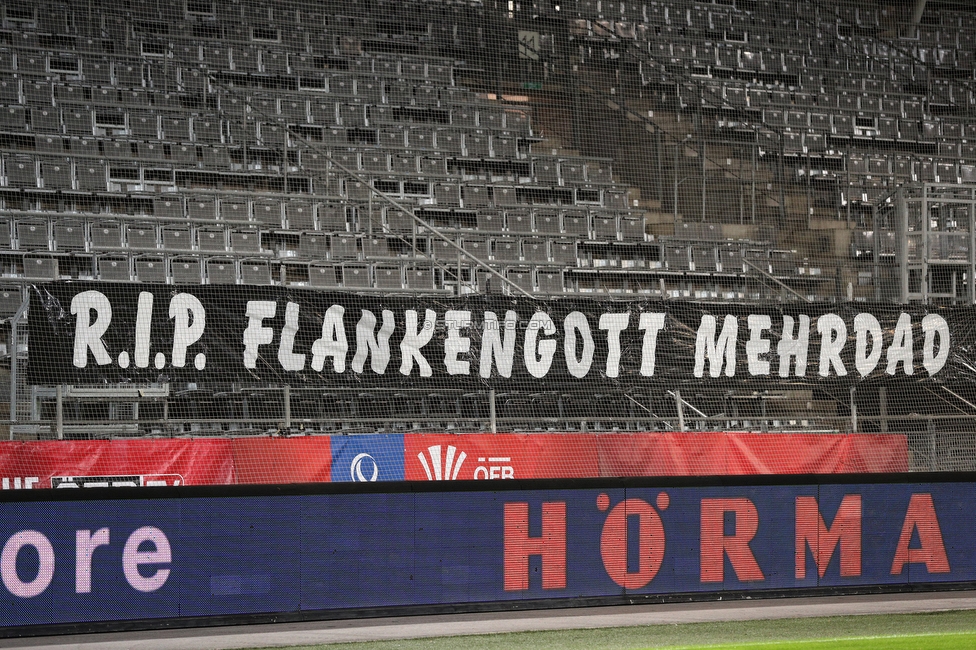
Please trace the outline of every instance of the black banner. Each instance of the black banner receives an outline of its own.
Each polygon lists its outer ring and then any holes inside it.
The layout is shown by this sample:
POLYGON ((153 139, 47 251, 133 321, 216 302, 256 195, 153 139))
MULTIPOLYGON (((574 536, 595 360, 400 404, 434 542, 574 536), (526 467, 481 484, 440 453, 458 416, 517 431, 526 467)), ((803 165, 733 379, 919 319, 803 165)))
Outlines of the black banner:
POLYGON ((858 303, 760 305, 641 300, 629 301, 571 298, 542 301, 502 296, 449 298, 366 295, 276 287, 147 285, 70 282, 39 285, 32 288, 29 316, 29 381, 34 384, 177 381, 198 382, 266 382, 344 387, 484 388, 543 390, 610 386, 667 385, 762 386, 794 384, 843 384, 874 379, 971 380, 976 376, 973 354, 973 309, 858 303))

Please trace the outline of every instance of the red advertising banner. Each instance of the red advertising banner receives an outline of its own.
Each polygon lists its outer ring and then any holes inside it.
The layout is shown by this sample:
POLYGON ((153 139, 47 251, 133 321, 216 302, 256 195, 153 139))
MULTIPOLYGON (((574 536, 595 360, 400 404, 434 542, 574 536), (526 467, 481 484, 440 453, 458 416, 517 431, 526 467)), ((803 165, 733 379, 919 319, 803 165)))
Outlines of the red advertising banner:
POLYGON ((134 439, 130 440, 8 442, 0 444, 0 486, 4 489, 23 489, 110 486, 207 485, 234 483, 233 461, 229 439, 134 439))
POLYGON ((600 475, 604 477, 648 476, 695 476, 714 475, 905 472, 909 470, 907 436, 894 434, 834 434, 711 432, 667 432, 663 433, 601 434, 595 438, 600 462, 600 475))
POLYGON ((457 480, 555 478, 583 478, 600 476, 595 434, 536 433, 532 434, 408 434, 404 436, 405 480, 457 480))
POLYGON ((235 480, 236 484, 255 484, 329 482, 331 474, 331 436, 302 436, 286 438, 238 438, 231 441, 235 480))
MULTIPOLYGON (((721 432, 651 432, 647 433, 427 434, 408 434, 403 437, 376 435, 378 444, 386 437, 402 446, 405 480, 458 480, 614 477, 905 472, 909 470, 907 436, 895 434, 776 434, 721 432)), ((123 486, 195 485, 330 482, 331 478, 331 438, 327 436, 303 436, 286 438, 144 439, 140 440, 0 442, 0 489, 21 489, 123 486)), ((359 454, 375 464, 380 455, 359 454)))

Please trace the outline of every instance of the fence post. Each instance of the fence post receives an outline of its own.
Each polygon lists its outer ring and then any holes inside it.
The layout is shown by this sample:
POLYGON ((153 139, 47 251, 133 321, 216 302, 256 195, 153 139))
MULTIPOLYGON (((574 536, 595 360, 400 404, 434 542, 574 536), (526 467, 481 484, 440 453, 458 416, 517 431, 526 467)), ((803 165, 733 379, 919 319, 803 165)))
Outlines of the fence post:
POLYGON ((18 374, 18 348, 17 333, 18 325, 29 305, 29 294, 25 296, 21 305, 11 320, 10 347, 9 351, 10 355, 10 401, 9 410, 10 426, 9 439, 14 440, 14 427, 13 423, 17 421, 17 405, 18 401, 17 396, 18 374))
POLYGON ((55 431, 57 432, 58 440, 64 440, 64 389, 59 383, 55 389, 55 394, 57 397, 57 405, 55 427, 55 431))
POLYGON ((284 426, 286 430, 291 430, 291 416, 290 393, 290 385, 285 385, 283 390, 284 406, 284 420, 285 418, 284 426))
POLYGON ((887 396, 886 387, 879 387, 879 407, 881 419, 880 420, 880 430, 883 434, 888 432, 888 419, 887 396))
POLYGON ((685 431, 685 424, 683 410, 683 405, 681 397, 680 390, 676 389, 674 391, 674 395, 676 403, 678 419, 678 425, 679 431, 685 431))
POLYGON ((490 389, 488 394, 489 402, 490 433, 497 433, 496 403, 495 396, 495 389, 490 389))
POLYGON ((63 432, 63 386, 59 383, 56 387, 56 436, 58 440, 63 440, 64 437, 63 432))

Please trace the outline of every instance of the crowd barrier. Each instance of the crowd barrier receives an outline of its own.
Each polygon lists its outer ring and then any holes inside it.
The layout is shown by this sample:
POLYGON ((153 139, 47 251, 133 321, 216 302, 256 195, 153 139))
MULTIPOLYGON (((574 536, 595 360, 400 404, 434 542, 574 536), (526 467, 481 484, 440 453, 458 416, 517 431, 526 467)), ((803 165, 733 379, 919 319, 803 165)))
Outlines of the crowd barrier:
POLYGON ((87 486, 156 486, 308 483, 354 481, 525 479, 776 474, 815 474, 905 472, 909 470, 907 437, 895 434, 783 434, 727 432, 561 434, 391 434, 279 437, 0 442, 0 485, 5 489, 69 488, 87 486))
POLYGON ((976 484, 972 475, 901 474, 852 477, 806 476, 467 482, 345 484, 7 491, 0 501, 0 636, 106 629, 483 609, 805 593, 947 588, 975 581, 976 484))

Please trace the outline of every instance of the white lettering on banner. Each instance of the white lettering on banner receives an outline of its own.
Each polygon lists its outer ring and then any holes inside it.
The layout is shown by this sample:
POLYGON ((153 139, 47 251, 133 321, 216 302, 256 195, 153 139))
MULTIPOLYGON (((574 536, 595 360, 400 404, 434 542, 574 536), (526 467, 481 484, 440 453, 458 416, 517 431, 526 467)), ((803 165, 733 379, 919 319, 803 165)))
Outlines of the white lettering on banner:
MULTIPOLYGON (((87 367, 89 349, 99 365, 106 365, 112 362, 102 339, 112 322, 112 307, 107 297, 99 291, 86 291, 75 295, 72 300, 70 310, 76 317, 73 358, 73 366, 80 368, 87 367), (92 320, 92 310, 96 314, 92 320)), ((206 321, 204 308, 196 297, 181 292, 173 297, 169 306, 169 318, 175 319, 172 361, 174 367, 185 368, 187 348, 202 337, 206 321)), ((137 368, 149 367, 149 351, 153 298, 150 292, 141 292, 138 301, 134 339, 134 360, 137 368)), ((130 356, 128 350, 121 350, 118 359, 118 366, 124 369, 130 365, 130 356)), ((193 361, 196 370, 204 370, 206 363, 206 354, 198 353, 193 361)), ((165 367, 165 355, 159 352, 154 359, 157 370, 165 367)))
MULTIPOLYGON (((601 375, 612 380, 627 372, 654 377, 660 335, 671 317, 667 312, 639 312, 637 326, 640 336, 640 367, 625 367, 624 346, 636 354, 637 336, 631 327, 631 311, 592 313, 569 311, 563 318, 560 332, 547 312, 537 310, 526 322, 515 309, 506 309, 503 322, 498 311, 447 310, 441 313, 425 307, 422 321, 418 310, 404 308, 401 328, 400 314, 386 308, 379 314, 364 308, 355 327, 355 349, 350 366, 355 373, 385 374, 395 352, 390 343, 398 339, 401 376, 433 377, 434 371, 423 351, 438 331, 439 317, 443 319, 443 366, 438 372, 450 375, 471 375, 474 358, 480 379, 509 378, 521 371, 539 379, 549 375, 559 345, 564 349, 559 368, 577 380, 588 377, 602 348, 601 375), (595 343, 593 326, 607 333, 604 349, 595 343), (518 349, 520 328, 524 328, 521 355, 518 349)), ((913 375, 917 363, 933 376, 946 366, 951 352, 950 327, 940 314, 925 314, 918 329, 910 313, 900 313, 895 324, 864 311, 847 320, 833 312, 815 316, 819 345, 818 376, 846 377, 852 362, 858 378, 882 372, 889 374, 913 375), (920 359, 915 357, 915 347, 921 347, 920 359)), ((201 300, 189 293, 178 293, 169 300, 168 314, 173 323, 172 357, 151 351, 154 293, 139 291, 132 343, 115 352, 119 335, 113 328, 113 306, 103 292, 88 290, 72 296, 71 312, 75 317, 72 363, 75 368, 110 365, 117 353, 117 367, 147 369, 154 359, 156 369, 186 367, 191 347, 202 340, 207 316, 201 300)), ((804 314, 782 315, 781 331, 776 332, 775 314, 703 314, 695 334, 693 377, 735 377, 740 353, 750 376, 806 377, 811 345, 811 316, 804 314), (739 326, 748 328, 748 337, 740 347, 739 326)), ((299 334, 303 303, 285 300, 283 320, 275 300, 246 300, 242 338, 242 367, 255 370, 259 358, 267 361, 262 370, 268 369, 273 357, 283 372, 302 372, 310 364, 312 371, 322 373, 330 357, 332 373, 345 373, 350 349, 342 305, 332 304, 322 315, 321 336, 309 346, 299 334), (277 355, 263 354, 260 346, 272 345, 278 336, 277 355)), ((202 351, 193 357, 193 367, 200 372, 206 367, 206 355, 202 351)), ((134 315, 114 307, 115 321, 130 323, 134 315)), ((675 321, 683 338, 689 324, 675 321)))
POLYGON ((895 375, 899 363, 901 363, 905 375, 913 375, 914 370, 913 353, 913 344, 911 320, 908 314, 902 313, 899 318, 894 331, 894 339, 892 345, 888 348, 887 355, 888 361, 886 373, 890 375, 895 375))
POLYGON ((149 364, 150 340, 152 317, 152 312, 154 297, 151 292, 140 292, 139 296, 136 321, 134 362, 137 368, 147 368, 149 364))
POLYGON ((482 333, 479 375, 483 378, 490 378, 493 360, 498 369, 498 375, 507 378, 511 377, 514 361, 516 337, 516 330, 518 319, 517 312, 508 309, 505 316, 504 327, 504 339, 501 338, 497 316, 494 312, 489 311, 484 313, 484 325, 482 333))
POLYGON ((32 489, 33 485, 39 483, 39 477, 1 477, 0 480, 0 489, 6 490, 13 489, 17 490, 24 489, 32 489), (11 478, 13 479, 13 488, 11 488, 11 478))
POLYGON ((877 318, 868 313, 859 313, 854 320, 854 325, 856 338, 855 357, 855 367, 861 376, 865 376, 871 373, 876 367, 881 357, 883 350, 883 333, 877 318), (867 338, 870 334, 871 341, 871 353, 867 352, 867 338))
POLYGON ((949 352, 949 327, 944 318, 936 314, 927 314, 922 321, 922 329, 924 333, 923 354, 923 365, 929 374, 933 375, 943 368, 948 358, 949 352), (938 354, 933 356, 936 335, 938 338, 938 354))
POLYGON ((537 344, 538 333, 541 328, 548 335, 556 334, 556 328, 549 315, 537 310, 530 320, 526 332, 523 346, 525 367, 533 377, 542 378, 547 374, 551 366, 557 345, 555 341, 550 339, 543 340, 537 344))
POLYGON ((770 374, 770 362, 760 357, 770 351, 770 340, 762 338, 762 332, 771 328, 771 317, 767 315, 749 315, 747 321, 750 332, 750 337, 746 345, 747 362, 749 374, 753 376, 770 374))
POLYGON ((721 332, 717 340, 715 339, 716 323, 715 316, 703 314, 696 338, 694 376, 699 378, 703 376, 706 356, 709 362, 709 375, 715 379, 721 375, 724 357, 725 372, 726 376, 731 377, 735 375, 735 351, 738 330, 737 319, 731 315, 726 315, 721 332))
POLYGON ((514 466, 505 463, 511 463, 511 457, 479 457, 477 462, 482 463, 476 467, 473 477, 476 480, 514 479, 514 466))
POLYGON ((378 334, 374 335, 376 318, 372 311, 363 309, 356 330, 356 352, 351 365, 352 370, 358 374, 363 372, 367 356, 371 356, 370 367, 375 374, 384 374, 391 357, 390 353, 389 340, 395 328, 395 322, 393 312, 389 310, 382 310, 383 323, 378 334))
POLYGON ((841 317, 832 313, 820 316, 817 320, 817 329, 821 337, 821 346, 819 372, 820 376, 828 377, 832 365, 838 376, 847 376, 847 371, 840 356, 847 339, 847 330, 846 325, 841 317))
POLYGON ((332 305, 326 312, 323 320, 321 337, 313 343, 311 351, 313 355, 311 364, 313 371, 320 372, 324 369, 325 358, 333 357, 333 369, 335 373, 342 373, 345 369, 345 361, 348 349, 343 320, 344 308, 340 305, 332 305))
POLYGON ((425 318, 422 329, 418 330, 418 314, 416 310, 406 310, 405 315, 405 333, 401 341, 400 346, 402 360, 399 372, 404 375, 411 375, 413 364, 416 360, 421 377, 432 377, 432 368, 420 350, 432 339, 436 322, 436 311, 429 309, 425 309, 425 318))
POLYGON ((810 318, 806 315, 800 315, 796 337, 793 336, 795 320, 790 316, 784 315, 781 339, 777 346, 777 353, 780 358, 779 377, 784 378, 789 377, 790 359, 795 357, 795 376, 804 377, 806 373, 810 325, 810 318))
MULTIPOLYGON (((174 334, 172 358, 172 366, 179 368, 185 367, 187 349, 202 337, 206 322, 205 311, 201 303, 195 296, 185 293, 180 293, 173 297, 169 306, 169 318, 174 319, 174 334)), ((205 368, 206 356, 202 353, 198 353, 194 360, 194 366, 199 372, 205 368)), ((162 354, 158 354, 156 361, 157 368, 162 368, 163 364, 159 362, 162 354)))
POLYGON ((76 315, 76 322, 74 344, 73 365, 78 368, 87 368, 88 355, 90 349, 98 365, 105 365, 111 363, 111 358, 106 349, 102 339, 111 322, 112 316, 112 307, 107 297, 99 291, 84 291, 74 296, 70 308, 71 314, 76 315), (94 322, 92 318, 92 311, 96 312, 94 322))
POLYGON ((595 349, 595 345, 586 316, 582 312, 574 311, 567 315, 564 320, 564 352, 567 368, 570 374, 577 378, 583 378, 588 373, 592 363, 595 349), (582 351, 581 356, 577 358, 577 332, 582 340, 582 351))
POLYGON ((273 341, 274 333, 273 328, 261 325, 264 319, 273 318, 276 312, 276 303, 272 301, 248 301, 245 314, 248 318, 248 325, 243 334, 244 351, 243 356, 244 367, 250 369, 255 368, 258 355, 258 346, 267 345, 273 341))
POLYGON ((666 313, 641 313, 639 321, 639 329, 645 332, 643 339, 642 350, 642 359, 640 371, 642 376, 654 376, 657 339, 659 332, 664 328, 666 313))
POLYGON ((466 310, 450 310, 445 312, 445 323, 447 334, 444 344, 444 362, 445 368, 450 375, 469 374, 470 370, 470 362, 466 360, 459 360, 457 355, 466 354, 470 351, 471 338, 459 336, 461 329, 467 329, 471 323, 471 312, 466 310))
POLYGON ((281 335, 278 354, 278 360, 284 370, 289 371, 300 371, 305 368, 306 358, 305 354, 294 353, 294 344, 299 325, 298 321, 300 308, 299 304, 289 301, 286 306, 285 323, 281 335))
POLYGON ((621 355, 620 334, 627 326, 629 321, 630 313, 606 313, 601 316, 599 322, 599 329, 607 331, 608 353, 606 363, 606 376, 612 378, 619 376, 619 366, 621 355))

